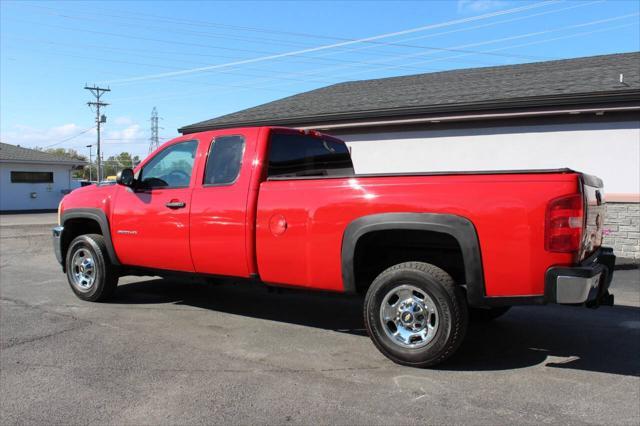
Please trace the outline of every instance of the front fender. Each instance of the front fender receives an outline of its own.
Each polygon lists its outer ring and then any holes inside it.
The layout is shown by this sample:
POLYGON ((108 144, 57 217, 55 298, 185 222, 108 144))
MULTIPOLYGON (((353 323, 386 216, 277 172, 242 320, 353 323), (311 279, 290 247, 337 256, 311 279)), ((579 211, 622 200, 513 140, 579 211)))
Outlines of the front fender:
MULTIPOLYGON (((65 209, 61 215, 60 222, 64 229, 62 237, 64 239, 67 247, 70 242, 65 239, 65 232, 70 232, 68 226, 66 226, 67 222, 72 219, 88 219, 97 222, 100 228, 105 241, 106 248, 110 259, 113 265, 120 265, 120 263, 115 252, 112 242, 109 223, 106 215, 103 210, 96 208, 72 208, 70 209, 65 209)), ((63 263, 65 253, 63 251, 63 263)))

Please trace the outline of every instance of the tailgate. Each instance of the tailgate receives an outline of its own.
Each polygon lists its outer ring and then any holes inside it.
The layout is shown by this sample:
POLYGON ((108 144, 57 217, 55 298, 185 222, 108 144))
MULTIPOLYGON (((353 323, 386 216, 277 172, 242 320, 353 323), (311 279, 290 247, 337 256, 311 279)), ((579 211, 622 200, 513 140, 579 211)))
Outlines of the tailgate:
POLYGON ((583 242, 583 249, 580 258, 581 260, 593 253, 596 249, 602 245, 603 229, 606 210, 604 199, 603 183, 602 180, 594 176, 586 174, 581 174, 581 179, 582 188, 585 200, 586 213, 585 222, 585 230, 583 242))

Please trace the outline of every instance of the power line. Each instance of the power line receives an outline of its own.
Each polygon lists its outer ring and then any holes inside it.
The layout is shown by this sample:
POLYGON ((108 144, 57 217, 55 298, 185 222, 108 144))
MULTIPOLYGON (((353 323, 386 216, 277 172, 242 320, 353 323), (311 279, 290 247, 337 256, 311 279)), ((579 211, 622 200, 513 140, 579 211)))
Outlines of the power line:
MULTIPOLYGON (((351 41, 356 40, 351 38, 296 32, 277 30, 266 28, 242 26, 163 16, 139 12, 127 11, 127 15, 114 14, 112 9, 104 8, 96 8, 110 13, 101 13, 101 16, 113 17, 137 21, 144 20, 153 22, 178 23, 198 26, 226 28, 236 30, 292 36, 344 41, 351 41), (133 19, 132 15, 139 16, 133 19)), ((464 31, 492 26, 503 23, 510 22, 591 5, 604 2, 606 0, 595 0, 557 9, 471 27, 465 27, 454 30, 410 38, 396 42, 360 41, 363 43, 372 45, 353 49, 349 49, 328 53, 330 55, 386 46, 406 47, 432 50, 455 51, 461 51, 456 49, 404 44, 404 42, 464 31)), ((566 0, 548 0, 516 8, 495 12, 500 15, 505 14, 510 14, 564 2, 566 0)), ((64 10, 38 5, 28 5, 23 3, 22 6, 51 10, 64 13, 64 10)), ((283 44, 283 40, 247 37, 246 40, 258 40, 262 45, 266 41, 273 41, 283 44)), ((504 55, 498 54, 499 56, 516 57, 535 59, 545 59, 545 58, 521 55, 504 55)), ((54 14, 62 17, 86 20, 92 18, 54 14)), ((484 54, 491 55, 496 53, 489 51, 479 51, 477 52, 463 52, 471 54, 484 54)), ((218 37, 239 39, 227 35, 213 34, 218 37)), ((179 27, 175 32, 187 31, 179 27)), ((213 35, 209 33, 197 32, 196 34, 213 35)), ((311 59, 320 59, 324 54, 319 57, 307 57, 311 59)), ((185 54, 185 52, 173 52, 173 54, 185 54)), ((285 44, 293 45, 289 40, 285 44)), ((157 27, 143 27, 147 28, 159 28, 157 27)), ((196 33, 191 31, 187 32, 196 33)))
MULTIPOLYGON (((113 59, 109 59, 102 57, 95 57, 65 53, 58 51, 45 50, 43 53, 58 56, 62 56, 106 62, 119 63, 140 66, 145 66, 153 68, 180 69, 180 68, 155 64, 151 64, 113 59)), ((170 81, 182 82, 192 84, 197 84, 201 86, 222 87, 234 87, 234 84, 225 84, 203 83, 199 82, 195 83, 192 81, 172 78, 170 81)), ((261 75, 245 73, 241 73, 231 70, 232 71, 219 71, 225 74, 252 77, 261 77, 261 75)), ((290 77, 281 76, 277 77, 280 79, 298 81, 307 81, 290 77)), ((29 50, 39 52, 39 50, 21 48, 21 51, 29 50)), ((280 92, 281 90, 265 88, 265 90, 280 92)), ((318 80, 327 84, 331 84, 333 82, 326 80, 322 81, 318 80)), ((414 68, 411 70, 419 70, 418 68, 414 68)))
MULTIPOLYGON (((629 23, 631 24, 626 24, 608 27, 600 29, 590 31, 586 31, 552 38, 513 45, 495 49, 491 49, 494 51, 510 49, 518 48, 533 45, 539 44, 565 39, 585 36, 602 32, 610 31, 635 26, 639 24, 633 23, 629 23)), ((460 57, 465 55, 459 55, 460 57)))
MULTIPOLYGON (((161 60, 166 63, 166 57, 139 54, 139 52, 148 52, 148 49, 114 48, 101 45, 92 44, 64 43, 41 39, 37 39, 9 36, 5 36, 4 39, 11 39, 19 41, 53 45, 81 49, 101 49, 116 52, 129 52, 136 53, 136 57, 143 57, 161 60)), ((238 59, 238 57, 225 56, 188 52, 167 51, 163 49, 160 53, 172 55, 199 56, 209 58, 215 57, 217 58, 238 59)), ((111 62, 115 62, 134 65, 160 67, 170 69, 181 69, 164 65, 142 63, 112 59, 111 62)), ((368 62, 332 59, 328 59, 317 57, 305 57, 314 60, 320 60, 334 62, 342 62, 359 63, 363 65, 368 65, 368 62)), ((84 59, 99 60, 106 60, 102 58, 74 55, 66 53, 66 56, 84 59)), ((291 61, 295 63, 316 65, 316 62, 305 60, 295 59, 291 61)), ((186 61, 181 59, 179 62, 184 63, 190 63, 196 65, 206 65, 207 63, 202 62, 186 61)), ((243 69, 261 71, 261 68, 245 68, 243 69)), ((57 54, 58 51, 53 52, 49 49, 46 53, 57 54)), ((20 46, 21 51, 25 49, 25 46, 20 46)), ((177 79, 173 81, 182 81, 177 79)))
MULTIPOLYGON (((346 49, 335 52, 324 53, 318 57, 309 57, 309 59, 320 60, 329 55, 354 52, 366 49, 389 46, 399 46, 432 49, 440 49, 452 52, 454 49, 424 46, 410 46, 398 43, 434 37, 447 34, 494 26, 499 24, 511 22, 587 6, 603 2, 606 0, 595 0, 565 7, 493 22, 474 26, 466 26, 462 28, 404 39, 397 42, 375 42, 376 45, 369 45, 351 49, 346 49)), ((8 36, 7 38, 42 44, 48 44, 80 48, 87 48, 109 50, 117 52, 148 52, 148 49, 113 48, 102 45, 60 43, 47 40, 37 40, 8 36)), ((293 35, 299 35, 329 39, 344 40, 348 39, 337 37, 306 34, 254 28, 255 31, 263 31, 293 35)), ((190 56, 211 57, 215 55, 181 51, 167 51, 163 49, 160 53, 164 53, 173 56, 177 55, 190 56)), ((64 12, 59 9, 38 5, 20 4, 27 7, 64 12)), ((167 57, 151 56, 137 54, 136 56, 163 60, 167 57)), ((503 56, 516 57, 539 58, 523 55, 501 55, 503 56)), ((216 54, 217 58, 237 59, 239 57, 223 56, 216 54)), ((158 65, 127 62, 134 65, 153 66, 158 65)), ((201 63, 181 60, 180 62, 189 62, 195 65, 205 65, 201 63)), ((314 62, 297 60, 293 62, 309 64, 314 62)), ((131 19, 130 16, 114 15, 105 15, 131 19)), ((545 6, 546 2, 536 3, 536 7, 545 6)), ((76 18, 72 16, 53 14, 57 16, 63 16, 67 18, 76 18)), ((376 52, 377 55, 391 55, 388 53, 376 52)), ((490 54, 485 51, 476 53, 490 54)), ((261 45, 265 41, 260 38, 261 45)), ((73 30, 82 31, 82 29, 70 29, 73 30)), ((87 18, 77 18, 85 20, 87 18)), ((354 63, 359 61, 349 61, 354 63)), ((340 62, 342 60, 334 60, 340 62)))
MULTIPOLYGON (((567 7, 509 19, 493 22, 486 24, 463 28, 401 40, 406 41, 431 37, 451 33, 496 25, 502 23, 514 21, 576 8, 602 2, 604 0, 596 0, 591 2, 574 5, 567 7)), ((153 64, 148 64, 125 61, 111 60, 102 58, 102 60, 137 65, 153 67, 159 67, 171 69, 177 68, 153 64)), ((424 68, 413 68, 402 65, 397 65, 392 68, 413 69, 424 72, 424 68)), ((255 77, 259 77, 257 75, 245 74, 219 70, 218 72, 255 77)), ((378 46, 367 46, 351 49, 349 50, 353 51, 374 48, 378 46)), ((225 85, 215 85, 203 83, 196 83, 208 85, 214 87, 218 86, 227 87, 237 87, 242 88, 241 86, 225 85)), ((139 49, 115 49, 111 48, 111 50, 120 51, 142 51, 139 49)), ((455 58, 462 57, 466 57, 471 55, 460 55, 447 57, 455 62, 455 58)), ((179 80, 174 78, 172 81, 194 84, 194 82, 185 80, 179 80)), ((253 86, 257 89, 262 90, 279 90, 270 88, 253 86)), ((282 76, 280 73, 277 78, 282 79, 300 80, 282 76)), ((452 48, 440 48, 449 51, 461 51, 463 50, 452 48)), ((347 62, 359 63, 369 65, 373 63, 354 61, 344 61, 347 62)), ((490 51, 481 51, 473 53, 490 54, 495 54, 490 51)), ((42 41, 43 43, 64 45, 66 44, 46 41, 42 41)), ((379 44, 388 45, 397 45, 393 43, 381 42, 379 44)), ((324 55, 331 55, 343 52, 329 52, 324 55)), ((157 57, 146 55, 136 55, 139 56, 145 56, 158 59, 162 59, 157 57)), ((58 9, 48 8, 42 6, 33 6, 35 7, 56 10, 58 9)), ((103 46, 85 45, 87 47, 101 47, 103 46)), ((311 63, 308 61, 302 61, 298 60, 297 62, 304 63, 311 63)), ((92 59, 98 59, 78 56, 71 56, 92 59)), ((179 54, 184 54, 184 52, 173 52, 179 54)), ((320 59, 318 56, 311 59, 320 59)), ((198 56, 211 56, 201 54, 198 56)), ((330 84, 331 82, 325 81, 324 83, 330 84)), ((315 80, 319 83, 324 81, 315 80)), ((67 46, 73 46, 66 43, 67 46)), ((553 58, 544 58, 548 60, 553 58)), ((190 63, 197 64, 195 62, 190 63)))
MULTIPOLYGON (((472 27, 468 27, 422 36, 406 39, 400 41, 406 41, 431 37, 454 32, 465 31, 477 28, 491 26, 498 24, 551 13, 554 13, 578 7, 582 7, 601 2, 603 0, 598 0, 587 3, 583 3, 563 8, 546 11, 530 15, 522 16, 506 20, 498 21, 472 27)), ((119 60, 101 58, 101 60, 122 63, 126 63, 134 65, 165 68, 170 69, 176 69, 175 67, 171 67, 154 64, 146 64, 137 62, 125 61, 117 61, 119 60)), ((218 84, 196 83, 191 81, 172 78, 171 80, 183 83, 194 84, 202 84, 213 87, 231 87, 244 88, 244 86, 238 86, 231 84, 218 84)), ((310 81, 307 79, 297 79, 286 76, 295 74, 279 74, 277 79, 289 79, 293 81, 310 81)), ((391 68, 397 69, 399 68, 406 69, 413 69, 424 72, 426 68, 412 68, 404 65, 397 65, 391 68)), ((236 71, 231 72, 219 70, 217 71, 230 74, 243 75, 253 77, 258 77, 259 76, 245 73, 243 74, 236 71)), ((256 90, 281 91, 270 87, 263 87, 253 86, 256 90)), ((448 60, 456 61, 456 58, 463 57, 467 57, 472 55, 458 55, 446 57, 448 60)), ((374 46, 366 45, 352 50, 358 50, 374 48, 378 46, 374 46)), ((117 51, 141 51, 138 49, 124 49, 110 49, 117 51)), ((368 65, 375 64, 371 62, 348 61, 356 64, 360 63, 368 65)), ((442 48, 443 50, 452 51, 461 51, 463 50, 452 48, 442 48)), ((473 53, 488 54, 492 54, 491 51, 479 51, 473 53)), ((329 84, 333 83, 328 81, 322 81, 317 79, 314 81, 329 84)), ((43 41, 44 43, 64 45, 65 44, 43 41)), ((387 45, 394 45, 394 43, 380 42, 380 44, 387 45)), ((67 56, 74 57, 89 58, 67 54, 67 56)), ((298 60, 297 62, 304 63, 309 63, 311 62, 298 60)), ((266 80, 262 78, 255 81, 259 82, 266 80)), ((329 56, 334 54, 337 52, 328 52, 329 56)), ((201 54, 198 56, 211 56, 201 54)), ((267 78, 266 82, 273 79, 267 78)), ((184 52, 175 52, 177 53, 184 54, 184 52)), ((308 75, 308 73, 304 73, 301 75, 308 75)), ((319 59, 321 58, 314 57, 313 59, 319 59)), ((100 47, 94 45, 90 47, 100 47)), ((63 53, 59 53, 60 55, 64 55, 63 53)), ((90 58, 91 59, 99 59, 97 58, 90 58)), ((158 57, 151 57, 159 59, 158 57)), ((437 69, 433 69, 432 70, 437 71, 437 69)), ((470 61, 466 60, 465 63, 470 61)), ((144 55, 136 55, 140 56, 144 55)), ((523 55, 515 55, 519 56, 523 55)), ((341 68, 345 67, 337 67, 341 68)))
MULTIPOLYGON (((220 49, 270 55, 274 54, 280 57, 286 57, 290 59, 288 54, 278 54, 261 50, 254 50, 207 45, 171 40, 155 39, 147 37, 141 37, 133 35, 76 28, 34 22, 18 19, 13 19, 13 21, 71 31, 81 32, 133 39, 199 47, 211 49, 220 49)), ((308 61, 298 59, 294 61, 300 63, 315 64, 319 61, 326 62, 340 62, 367 65, 369 62, 349 59, 327 58, 323 56, 300 55, 308 61)), ((489 54, 495 56, 516 57, 522 59, 546 59, 543 57, 534 57, 525 55, 513 54, 489 54)), ((436 51, 453 51, 452 49, 428 46, 410 46, 410 47, 436 51)), ((238 64, 250 63, 241 57, 233 57, 216 54, 214 57, 238 60, 238 64)), ((394 56, 390 53, 376 53, 380 56, 394 56)), ((177 69, 174 67, 155 65, 160 68, 177 69)), ((131 63, 135 65, 148 66, 147 64, 135 63, 131 63)), ((477 53, 479 52, 463 51, 466 53, 477 53)), ((250 58, 249 62, 257 62, 250 58)), ((121 62, 123 61, 112 60, 112 62, 121 62)), ((226 68, 230 64, 223 64, 226 68)), ((113 82, 121 82, 118 80, 113 80, 113 82)), ((124 78, 122 81, 130 81, 124 78)), ((459 52, 461 50, 453 50, 459 52)), ((317 48, 311 49, 316 50, 317 48)))
MULTIPOLYGON (((454 48, 461 48, 482 46, 490 44, 500 43, 506 41, 532 37, 550 33, 589 26, 635 17, 640 13, 634 13, 603 19, 546 30, 533 32, 495 39, 457 46, 454 48)), ((379 65, 398 60, 430 55, 434 52, 419 52, 421 53, 403 54, 390 59, 383 59, 375 61, 372 65, 379 65)), ((303 74, 308 75, 314 75, 319 74, 326 75, 327 71, 331 71, 339 69, 350 68, 347 64, 338 66, 317 69, 303 74)), ((462 57, 468 55, 458 55, 453 57, 449 56, 438 58, 428 61, 424 61, 409 63, 412 65, 418 65, 430 62, 435 62, 462 57)), ((340 74, 331 78, 353 75, 372 71, 370 69, 366 70, 340 74)), ((389 67, 380 67, 378 70, 393 68, 398 68, 397 64, 389 67)), ((500 49, 492 49, 495 51, 500 49)))
MULTIPOLYGON (((153 64, 136 63, 127 61, 110 60, 113 62, 128 63, 136 65, 165 68, 170 69, 176 69, 175 67, 171 67, 153 64)), ((495 54, 487 51, 472 52, 464 51, 460 49, 450 48, 433 48, 425 47, 428 49, 436 49, 446 51, 456 51, 472 53, 491 54, 495 54)), ((339 62, 348 62, 358 64, 368 65, 375 64, 375 62, 349 61, 340 60, 335 60, 339 62)), ((500 21, 495 23, 491 23, 480 26, 470 27, 468 29, 485 26, 490 26, 498 23, 505 22, 510 20, 500 21)), ((569 7, 571 8, 583 6, 598 2, 599 0, 594 2, 581 4, 569 7)), ((399 44, 395 43, 380 42, 381 45, 389 45, 393 46, 399 44)), ((278 79, 286 79, 297 80, 290 77, 286 77, 280 74, 278 79)), ((557 10, 553 10, 533 15, 532 16, 555 12, 557 10)), ((523 55, 508 55, 500 54, 498 55, 512 57, 514 56, 523 57, 523 55)), ((360 48, 351 50, 356 50, 369 48, 377 46, 365 46, 360 48)), ((278 90, 276 89, 255 87, 258 89, 267 90, 278 90)), ((512 19, 514 20, 527 18, 529 16, 525 16, 512 19)), ((189 81, 173 79, 175 81, 194 83, 189 81)), ((467 30, 464 28, 451 31, 452 32, 467 30)), ((428 37, 431 35, 416 37, 413 39, 428 37)), ((410 68, 404 66, 396 66, 396 68, 410 68)), ((309 59, 322 59, 319 57, 312 57, 309 59)), ((226 87, 235 87, 231 85, 220 85, 226 87)), ((565 10, 570 8, 559 9, 557 11, 565 10)), ((244 73, 247 76, 252 76, 254 75, 244 73)), ((238 75, 244 75, 236 72, 234 73, 238 75)), ((424 68, 418 70, 424 72, 424 68)), ((440 32, 434 35, 442 34, 440 32)), ((324 82, 330 85, 330 82, 324 82)), ((450 57, 451 58, 455 58, 458 56, 450 57)), ((218 72, 226 72, 220 70, 218 72)), ((461 55, 464 56, 471 56, 469 55, 461 55)), ((109 60, 102 58, 102 60, 109 60)), ((96 57, 91 59, 97 59, 96 57)), ((322 81, 318 80, 316 81, 320 82, 322 81)))
MULTIPOLYGON (((84 59, 89 59, 98 61, 119 63, 142 66, 155 67, 170 69, 180 69, 175 67, 154 64, 150 64, 114 59, 108 59, 101 57, 92 57, 81 55, 77 55, 56 51, 46 50, 45 53, 60 56, 65 56, 84 59)), ((226 88, 230 87, 243 88, 247 87, 231 84, 217 84, 196 82, 172 78, 169 80, 184 83, 193 84, 197 84, 201 86, 220 87, 226 88)), ((234 70, 230 71, 221 70, 217 72, 228 74, 251 77, 258 77, 258 80, 250 80, 249 83, 255 81, 257 82, 273 80, 273 78, 265 77, 261 75, 245 73, 240 73, 234 70)), ((283 80, 289 80, 303 82, 310 82, 308 78, 303 79, 291 77, 297 73, 287 73, 285 74, 279 73, 276 79, 283 80)), ((288 93, 289 92, 267 87, 251 86, 258 90, 263 90, 288 93)), ((333 81, 323 80, 315 78, 313 82, 328 84, 333 84, 333 81)), ((357 64, 368 65, 375 64, 375 62, 368 62, 348 61, 357 64)), ((424 67, 420 68, 413 68, 398 66, 402 68, 412 69, 411 70, 424 72, 424 67)), ((61 44, 59 43, 43 41, 43 43, 52 44, 61 44)), ((125 100, 131 98, 119 98, 119 100, 125 100)), ((302 76, 308 73, 301 73, 302 76)))
MULTIPOLYGON (((315 72, 292 73, 282 74, 278 74, 277 79, 285 79, 292 75, 301 75, 305 76, 317 74, 320 72, 325 73, 326 70, 345 68, 347 67, 330 67, 313 70, 315 72)), ((438 59, 430 61, 422 61, 417 63, 433 62, 443 60, 449 60, 454 59, 459 57, 470 56, 468 55, 459 55, 455 56, 451 56, 438 59)), ((245 86, 229 84, 222 86, 229 87, 235 87, 245 89, 249 87, 245 86)), ((271 90, 267 87, 250 86, 249 88, 258 89, 271 90)), ((504 37, 503 39, 491 40, 492 41, 483 42, 483 44, 487 44, 493 42, 505 41, 504 37)), ((273 80, 273 78, 264 78, 253 81, 259 82, 273 80)), ((381 67, 377 69, 400 68, 399 64, 394 66, 386 67, 381 67)), ((183 80, 178 80, 174 78, 171 80, 178 81, 188 83, 196 83, 191 81, 183 80)), ((410 55, 397 56, 393 58, 399 58, 416 55, 414 54, 410 55)), ((371 64, 376 64, 382 62, 387 62, 385 61, 376 61, 371 64)), ((140 97, 134 97, 132 98, 123 98, 126 99, 140 99, 140 97)), ((533 33, 533 35, 538 35, 544 32, 536 32, 538 33, 533 33)), ((424 55, 431 53, 429 52, 424 52, 424 55)), ((211 85, 213 88, 219 85, 211 85)), ((301 79, 290 79, 298 81, 301 79)), ((308 79, 304 79, 304 81, 311 81, 308 79)), ((319 80, 315 80, 318 82, 323 82, 319 80)), ((501 49, 492 49, 495 50, 503 50, 501 49)), ((483 53, 489 51, 481 51, 483 53)), ((354 73, 346 74, 347 75, 354 74, 354 73)), ((558 29, 551 31, 556 31, 560 29, 558 29)), ((588 25, 586 24, 579 24, 582 25, 588 25)), ((125 60, 120 62, 126 62, 125 60)), ((367 70, 368 73, 371 70, 367 70)), ((360 73, 360 71, 356 72, 356 73, 360 73)), ((146 99, 143 96, 142 99, 146 99)), ((521 36, 515 36, 518 37, 523 37, 521 36)))
MULTIPOLYGON (((595 1, 585 2, 562 8, 554 9, 523 16, 519 16, 512 18, 490 22, 485 24, 470 26, 441 32, 406 38, 398 41, 400 44, 408 41, 422 40, 427 38, 431 38, 449 34, 473 30, 475 29, 491 27, 497 25, 505 23, 513 22, 538 16, 550 14, 587 6, 604 2, 606 0, 593 0, 595 1)), ((367 45, 345 50, 344 52, 351 52, 369 49, 376 46, 367 45)), ((333 55, 337 52, 328 52, 319 56, 324 56, 333 55)), ((491 53, 483 52, 483 54, 495 54, 491 53)))
MULTIPOLYGON (((188 30, 184 28, 176 28, 174 32, 178 33, 193 34, 201 36, 219 38, 225 38, 243 41, 255 41, 261 45, 270 44, 269 41, 277 42, 274 44, 312 47, 307 44, 293 43, 289 40, 281 40, 267 39, 263 37, 241 37, 188 30)), ((39 9, 43 9, 55 11, 47 14, 67 19, 103 21, 101 19, 93 18, 85 16, 71 15, 67 14, 59 9, 38 5, 23 4, 23 6, 39 9)), ((273 30, 252 28, 251 30, 278 34, 302 36, 335 40, 342 41, 356 41, 356 39, 341 37, 316 35, 273 30)), ((372 44, 371 47, 390 46, 424 49, 442 50, 442 48, 426 46, 402 44, 397 42, 382 42, 375 40, 366 40, 359 42, 364 43, 372 44)), ((548 0, 508 10, 503 13, 499 12, 493 12, 496 14, 515 13, 531 9, 543 7, 563 1, 564 0, 548 0)), ((268 52, 216 46, 209 46, 209 47, 218 49, 244 51, 251 53, 264 53, 268 54, 274 52, 268 52)), ((139 25, 139 18, 135 18, 136 22, 136 28, 145 28, 155 30, 165 30, 161 27, 145 27, 139 25)), ((105 16, 117 17, 132 20, 131 16, 101 14, 101 18, 105 16)), ((127 23, 117 23, 117 25, 131 25, 127 23)), ((157 40, 155 41, 168 42, 170 40, 157 40)), ((177 20, 177 22, 185 22, 182 20, 177 20)), ((240 28, 251 28, 249 27, 237 27, 240 28)), ((112 32, 108 35, 115 35, 112 32)))
MULTIPOLYGON (((308 43, 293 42, 289 40, 271 39, 263 37, 238 36, 234 35, 206 32, 189 30, 184 28, 173 28, 172 33, 181 34, 194 34, 203 37, 228 39, 232 40, 254 42, 262 44, 276 44, 294 46, 300 46, 309 47, 308 43)), ((81 16, 79 15, 71 15, 60 9, 37 5, 21 3, 20 6, 50 11, 52 12, 41 12, 47 15, 68 19, 87 21, 96 21, 103 22, 103 17, 111 17, 122 18, 130 20, 135 20, 137 24, 136 29, 164 30, 167 28, 154 26, 143 26, 139 25, 140 19, 120 15, 106 14, 100 13, 100 19, 92 18, 93 14, 81 16)), ((131 26, 129 22, 123 23, 119 22, 115 25, 126 26, 131 26)))
MULTIPOLYGON (((567 35, 548 39, 540 40, 508 46, 489 50, 494 51, 513 49, 526 46, 545 43, 558 40, 579 37, 607 31, 610 31, 632 26, 636 25, 638 24, 626 24, 616 26, 608 27, 596 30, 577 33, 567 35)), ((434 59, 412 62, 415 65, 421 65, 421 64, 437 62, 449 58, 436 58, 434 59)), ((382 67, 377 70, 382 70, 395 69, 394 64, 389 66, 382 67)), ((358 71, 346 74, 341 74, 342 76, 349 75, 361 73, 358 71)), ((457 55, 458 58, 466 56, 466 53, 461 55, 457 55)))
POLYGON ((232 66, 259 62, 293 56, 336 48, 361 43, 383 39, 408 34, 449 26, 470 22, 524 10, 532 5, 525 6, 489 13, 472 17, 458 19, 409 29, 362 38, 345 41, 311 48, 276 54, 226 63, 182 70, 149 75, 126 79, 112 80, 109 83, 118 83, 130 81, 139 81, 151 79, 155 79, 188 74, 229 67, 232 66))
MULTIPOLYGON (((639 14, 630 14, 574 25, 561 27, 549 30, 539 31, 507 37, 484 41, 462 46, 479 46, 498 43, 541 35, 565 30, 573 28, 577 28, 609 22, 628 18, 639 14)), ((321 68, 312 71, 293 73, 289 74, 313 76, 319 74, 326 75, 328 71, 333 71, 338 69, 351 68, 346 65, 321 68)), ((375 69, 369 69, 362 71, 357 71, 330 76, 329 78, 338 78, 366 72, 377 71, 387 69, 395 69, 400 67, 396 65, 384 66, 375 69)), ((447 60, 462 57, 467 55, 457 55, 453 57, 449 56, 425 61, 413 62, 409 64, 416 65, 447 60)), ((170 99, 183 97, 185 95, 201 94, 206 92, 198 91, 198 92, 182 94, 178 96, 153 96, 152 99, 170 99)), ((399 55, 393 60, 396 60, 428 55, 431 52, 425 52, 421 54, 399 55)), ((384 59, 375 62, 376 65, 382 65, 392 61, 384 59)), ((149 99, 150 97, 133 97, 125 99, 149 99)), ((254 89, 259 87, 253 86, 245 86, 241 89, 254 89)), ((578 36, 590 34, 592 32, 583 32, 578 36)), ((261 81, 275 80, 272 78, 266 78, 261 81)), ((284 85, 280 83, 269 87, 280 86, 284 85)), ((500 49, 492 49, 492 51, 509 49, 507 48, 500 49)))
POLYGON ((55 146, 73 139, 92 130, 92 129, 96 128, 96 126, 92 126, 92 127, 85 129, 78 133, 74 135, 57 142, 43 147, 43 149, 46 149, 55 146))
MULTIPOLYGON (((538 31, 490 40, 472 43, 459 46, 460 48, 475 47, 507 41, 527 38, 550 33, 600 24, 629 18, 638 16, 640 13, 634 13, 603 19, 573 25, 565 26, 548 30, 538 31)), ((416 53, 399 55, 392 59, 384 59, 373 61, 377 64, 383 64, 396 60, 427 56, 434 52, 420 52, 416 53)), ((448 58, 438 58, 427 61, 414 62, 413 65, 440 61, 448 58)), ((363 71, 354 71, 349 73, 338 75, 341 76, 347 76, 364 73, 363 71)), ((332 67, 335 69, 349 68, 347 65, 332 67)), ((393 65, 388 67, 382 67, 378 70, 387 69, 392 69, 397 66, 393 65)), ((467 55, 457 55, 458 58, 467 55)), ((367 72, 371 70, 365 70, 367 72)))

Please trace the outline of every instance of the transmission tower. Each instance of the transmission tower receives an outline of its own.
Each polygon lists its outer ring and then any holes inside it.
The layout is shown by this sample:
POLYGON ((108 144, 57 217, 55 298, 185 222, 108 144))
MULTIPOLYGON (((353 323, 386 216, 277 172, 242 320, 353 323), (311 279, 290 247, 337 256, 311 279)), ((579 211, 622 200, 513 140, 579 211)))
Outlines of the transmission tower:
POLYGON ((159 119, 156 107, 152 109, 151 117, 150 122, 151 120, 151 133, 149 149, 149 154, 151 153, 159 147, 159 130, 160 128, 158 124, 159 123, 159 119))

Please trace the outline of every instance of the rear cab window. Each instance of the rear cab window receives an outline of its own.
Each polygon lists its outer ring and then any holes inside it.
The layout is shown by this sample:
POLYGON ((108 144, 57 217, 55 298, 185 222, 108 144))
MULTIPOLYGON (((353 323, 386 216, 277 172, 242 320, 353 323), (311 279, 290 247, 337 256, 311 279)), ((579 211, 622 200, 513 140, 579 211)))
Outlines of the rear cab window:
POLYGON ((268 161, 268 178, 275 179, 284 179, 298 177, 342 177, 354 175, 354 169, 348 148, 344 142, 326 135, 317 135, 302 133, 274 132, 270 135, 268 161))
POLYGON ((245 148, 245 140, 243 136, 239 135, 231 135, 215 137, 211 144, 209 153, 206 164, 203 183, 205 186, 222 185, 231 185, 236 181, 240 173, 242 164, 242 160, 245 148))

